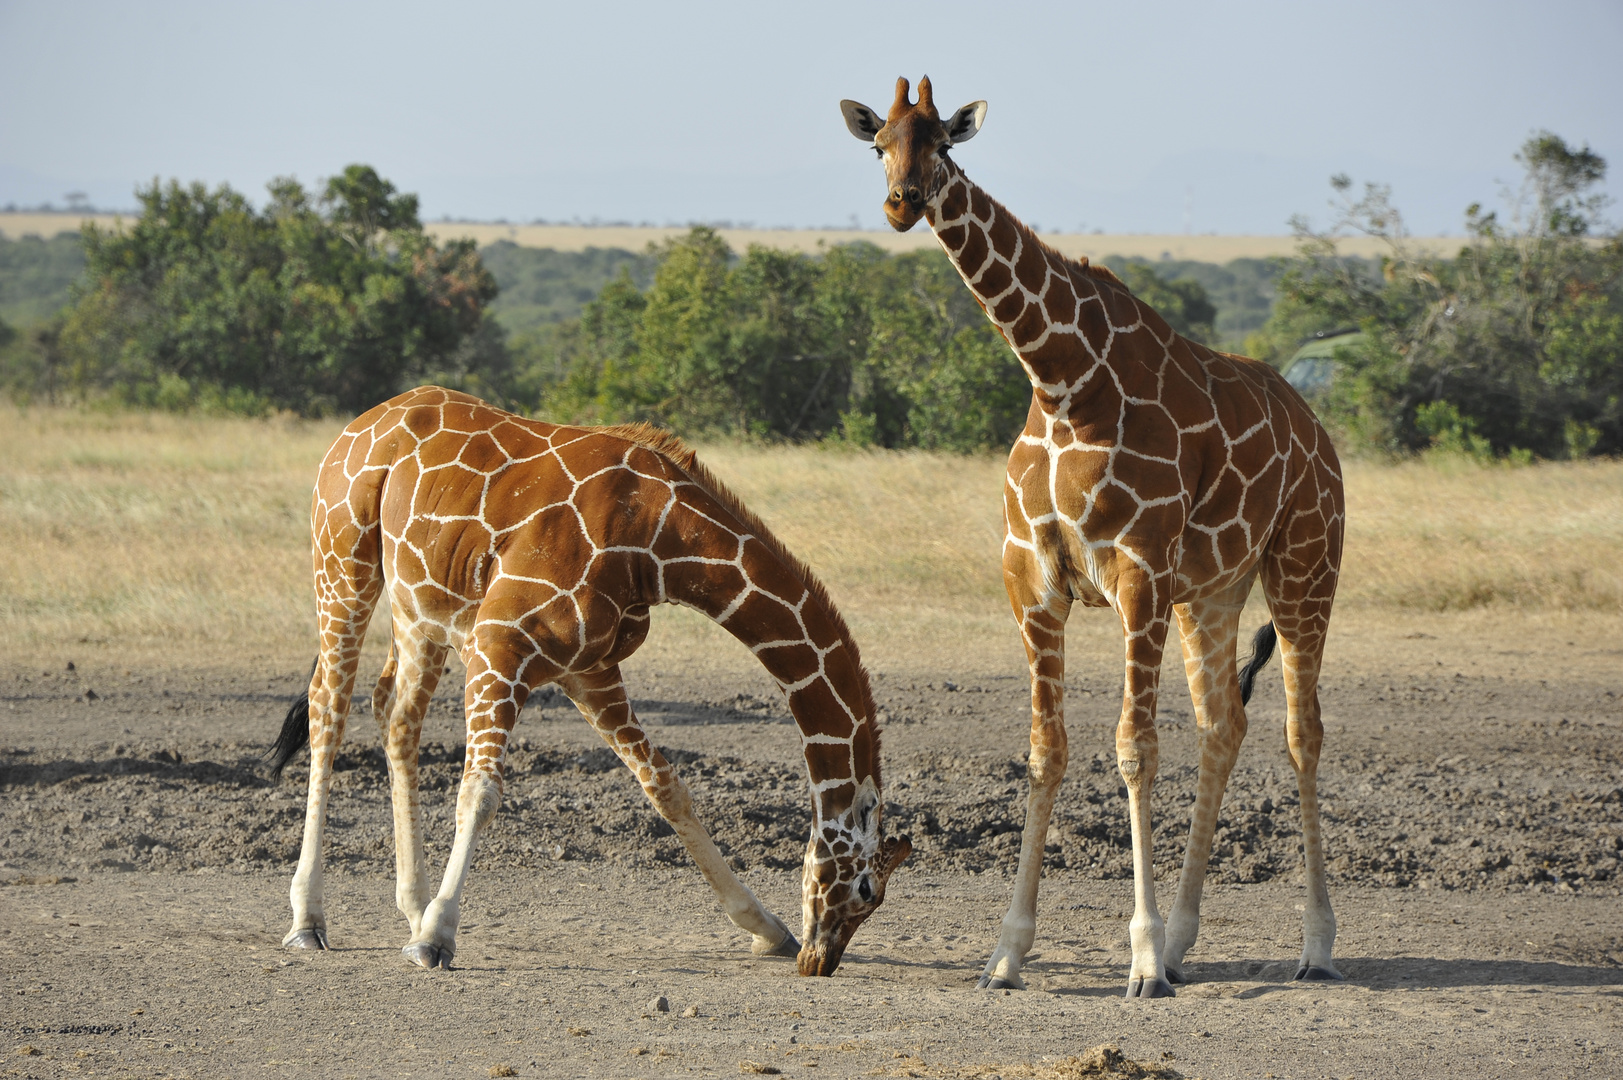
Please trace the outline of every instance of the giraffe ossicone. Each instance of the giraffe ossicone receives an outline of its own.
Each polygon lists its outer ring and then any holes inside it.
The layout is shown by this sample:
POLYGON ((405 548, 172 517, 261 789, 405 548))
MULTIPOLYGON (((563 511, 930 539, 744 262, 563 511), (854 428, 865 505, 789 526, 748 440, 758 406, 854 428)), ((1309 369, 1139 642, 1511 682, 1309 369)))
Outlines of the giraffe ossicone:
POLYGON ((571 428, 525 419, 453 391, 424 386, 377 406, 350 424, 331 447, 319 471, 312 500, 312 541, 320 650, 306 695, 290 710, 274 752, 277 771, 308 742, 311 764, 302 849, 291 889, 293 920, 285 946, 327 949, 321 850, 333 766, 352 698, 362 642, 377 601, 387 593, 392 646, 372 698, 389 765, 396 846, 397 904, 411 926, 406 958, 426 968, 451 966, 462 897, 477 840, 500 804, 507 742, 530 693, 555 682, 629 769, 698 864, 732 923, 749 932, 758 955, 797 955, 801 975, 832 975, 856 929, 882 902, 889 877, 912 848, 909 839, 883 837, 879 733, 869 680, 850 632, 820 582, 676 438, 651 427, 571 428), (618 667, 647 637, 652 606, 670 603, 701 610, 749 647, 783 690, 800 731, 812 794, 812 828, 803 863, 803 943, 740 882, 694 814, 689 791, 639 727, 618 667), (425 712, 452 649, 466 665, 467 746, 451 851, 438 894, 429 895, 418 790, 418 746, 425 712))
POLYGON ((1014 896, 980 986, 1021 987, 1020 967, 1034 940, 1038 883, 1052 805, 1068 759, 1063 713, 1065 624, 1073 603, 1113 609, 1125 633, 1126 678, 1116 740, 1118 767, 1128 790, 1135 887, 1128 997, 1170 996, 1196 937, 1217 812, 1247 724, 1237 646, 1241 609, 1259 576, 1271 614, 1242 680, 1247 688, 1276 636, 1283 657, 1287 743, 1300 793, 1307 888, 1299 979, 1340 979, 1332 960, 1335 925, 1326 887, 1316 788, 1322 733, 1317 684, 1343 543, 1344 499, 1339 461, 1324 429, 1298 393, 1267 365, 1212 349, 1179 336, 1106 269, 1058 254, 964 174, 949 152, 979 130, 987 109, 976 101, 942 122, 926 77, 915 102, 903 77, 886 119, 854 100, 840 103, 850 132, 877 150, 887 173, 886 219, 901 232, 925 219, 973 295, 1017 356, 1033 387, 1032 409, 1010 455, 1005 492, 1004 576, 1027 652, 1032 688, 1030 790, 1014 896), (1158 763, 1155 710, 1165 639, 1176 620, 1199 730, 1200 772, 1184 864, 1170 918, 1163 922, 1155 900, 1150 794, 1158 763))

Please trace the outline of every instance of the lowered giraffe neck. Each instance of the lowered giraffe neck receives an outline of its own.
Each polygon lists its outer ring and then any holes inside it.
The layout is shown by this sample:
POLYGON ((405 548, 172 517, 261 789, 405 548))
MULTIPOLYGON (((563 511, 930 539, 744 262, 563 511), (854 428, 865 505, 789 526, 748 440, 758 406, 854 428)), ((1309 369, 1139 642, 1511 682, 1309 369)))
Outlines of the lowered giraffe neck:
POLYGON ((683 532, 689 520, 721 527, 715 556, 702 559, 677 558, 662 567, 657 600, 701 610, 749 648, 782 689, 801 734, 818 823, 843 819, 859 828, 877 826, 880 789, 879 736, 870 683, 854 639, 820 582, 772 534, 770 530, 688 452, 677 463, 710 499, 698 495, 684 514, 667 517, 666 527, 683 532), (856 818, 845 817, 855 806, 856 818))
POLYGON ((1110 271, 1091 267, 1086 259, 1072 260, 1048 248, 1031 229, 967 177, 950 158, 941 163, 945 176, 925 208, 926 221, 977 301, 1019 358, 1046 410, 1060 412, 1108 360, 1114 327, 1138 323, 1137 304, 1110 271))
POLYGON ((800 732, 814 799, 814 812, 819 822, 834 821, 851 808, 861 790, 871 785, 874 796, 879 791, 878 734, 870 685, 852 637, 820 585, 798 566, 782 558, 757 536, 746 538, 739 560, 749 585, 730 599, 704 587, 684 596, 679 588, 670 590, 668 600, 702 610, 748 648, 782 688, 800 732))

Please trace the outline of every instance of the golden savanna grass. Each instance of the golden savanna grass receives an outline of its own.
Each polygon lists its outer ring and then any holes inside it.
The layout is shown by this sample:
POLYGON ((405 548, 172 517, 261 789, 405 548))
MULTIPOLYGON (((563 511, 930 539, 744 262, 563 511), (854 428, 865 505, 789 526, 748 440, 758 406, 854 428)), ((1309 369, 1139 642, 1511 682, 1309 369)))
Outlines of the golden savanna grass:
MULTIPOLYGON (((307 528, 310 482, 340 422, 269 421, 38 409, 0 412, 0 645, 13 663, 58 657, 75 646, 171 660, 309 656, 314 643, 307 528)), ((701 457, 824 579, 871 658, 907 650, 987 648, 1018 664, 1019 649, 1003 597, 999 564, 1003 462, 997 457, 719 445, 700 448, 701 457)), ((1493 608, 1517 613, 1587 612, 1608 617, 1623 613, 1623 462, 1545 464, 1515 469, 1456 460, 1348 464, 1350 522, 1340 607, 1416 614, 1493 608)))

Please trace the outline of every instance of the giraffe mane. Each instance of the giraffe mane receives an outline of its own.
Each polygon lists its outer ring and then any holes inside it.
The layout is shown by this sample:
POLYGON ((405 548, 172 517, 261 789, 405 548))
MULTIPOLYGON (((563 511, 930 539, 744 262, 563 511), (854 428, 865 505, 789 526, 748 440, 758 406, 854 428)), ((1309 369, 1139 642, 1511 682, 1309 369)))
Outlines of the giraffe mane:
POLYGON ((1086 256, 1069 256, 1051 246, 1032 230, 1033 235, 1044 252, 1052 255, 1069 268, 1109 285, 1130 293, 1129 289, 1119 276, 1106 266, 1095 264, 1086 256))
POLYGON ((857 672, 865 720, 873 727, 873 777, 880 784, 880 731, 870 678, 860 654, 860 650, 842 614, 832 600, 825 586, 808 565, 792 553, 751 509, 706 466, 698 458, 696 452, 674 433, 645 422, 601 427, 602 433, 646 448, 670 461, 719 502, 725 510, 737 518, 770 553, 792 570, 829 617, 844 647, 851 656, 857 672))

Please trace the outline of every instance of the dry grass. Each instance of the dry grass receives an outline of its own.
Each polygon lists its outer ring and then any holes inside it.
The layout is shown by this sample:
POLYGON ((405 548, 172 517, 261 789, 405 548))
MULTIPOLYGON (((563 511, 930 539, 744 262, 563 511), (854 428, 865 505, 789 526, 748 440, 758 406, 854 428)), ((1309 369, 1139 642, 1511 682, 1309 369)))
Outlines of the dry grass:
POLYGON ((1495 607, 1550 611, 1623 613, 1623 462, 1548 463, 1522 468, 1481 464, 1456 457, 1434 456, 1426 460, 1387 466, 1354 461, 1347 470, 1349 526, 1342 592, 1343 604, 1446 612, 1495 607))
POLYGON ((341 425, 189 418, 155 414, 103 415, 57 410, 0 412, 0 643, 10 655, 50 653, 78 644, 130 650, 134 653, 271 651, 297 640, 308 653, 314 626, 309 583, 308 526, 309 490, 316 466, 341 425))
MULTIPOLYGON (((339 424, 37 411, 0 411, 0 646, 13 663, 94 647, 126 655, 211 660, 249 656, 302 658, 313 645, 307 529, 309 483, 339 424)), ((874 660, 977 650, 988 660, 1022 666, 1002 590, 999 567, 1001 459, 731 446, 705 447, 700 454, 825 580, 874 660)), ((1342 607, 1414 614, 1496 608, 1507 613, 1623 612, 1623 463, 1552 464, 1516 469, 1433 460, 1393 466, 1358 462, 1349 465, 1350 526, 1342 607)), ((709 634, 697 616, 683 613, 661 621, 682 637, 709 634)), ((1089 620, 1078 632, 1110 634, 1109 620, 1089 620)), ((650 649, 669 647, 658 632, 650 649)))
MULTIPOLYGON (((1154 261, 1163 256, 1222 264, 1238 258, 1264 258, 1294 255, 1298 243, 1290 234, 1268 235, 1114 234, 1043 232, 1043 239, 1066 255, 1097 259, 1112 255, 1154 261)), ((467 237, 483 247, 504 240, 525 247, 577 252, 593 248, 616 248, 642 252, 648 245, 688 234, 688 227, 529 225, 493 223, 427 223, 426 232, 442 241, 467 237)), ((873 244, 893 254, 939 248, 929 229, 920 227, 904 234, 890 230, 721 228, 717 231, 736 252, 755 244, 778 250, 817 254, 830 246, 858 241, 873 244)), ((0 235, 15 239, 25 235, 53 236, 60 232, 78 230, 85 219, 106 228, 114 228, 120 219, 115 215, 0 213, 0 235)), ((1373 257, 1386 253, 1384 243, 1366 236, 1346 237, 1338 247, 1343 254, 1373 257)), ((1451 257, 1465 242, 1459 237, 1423 237, 1410 239, 1415 248, 1451 257)))

